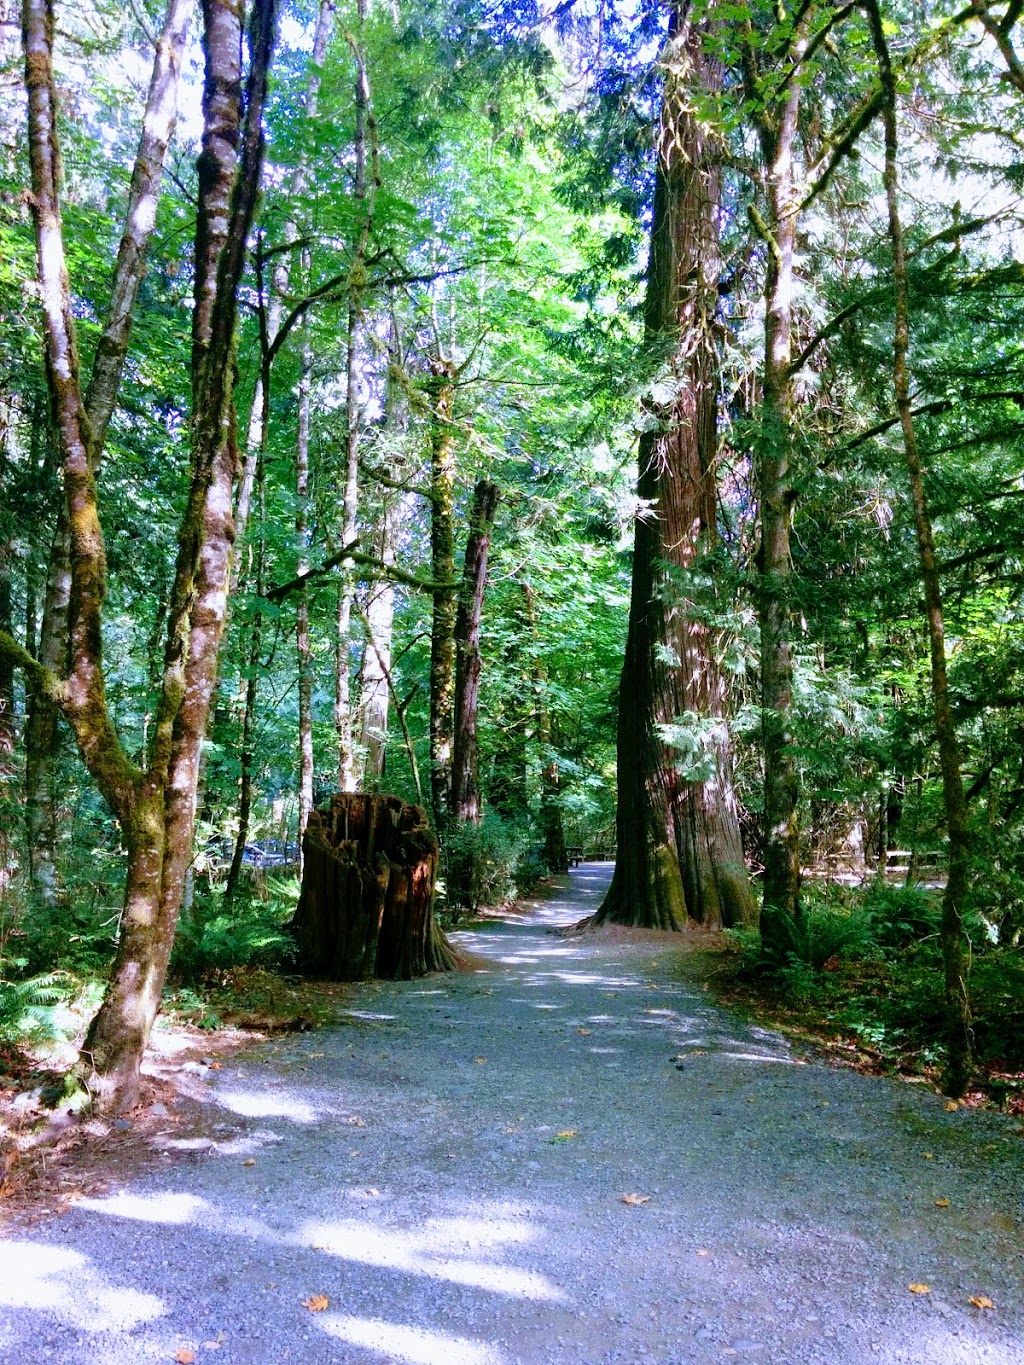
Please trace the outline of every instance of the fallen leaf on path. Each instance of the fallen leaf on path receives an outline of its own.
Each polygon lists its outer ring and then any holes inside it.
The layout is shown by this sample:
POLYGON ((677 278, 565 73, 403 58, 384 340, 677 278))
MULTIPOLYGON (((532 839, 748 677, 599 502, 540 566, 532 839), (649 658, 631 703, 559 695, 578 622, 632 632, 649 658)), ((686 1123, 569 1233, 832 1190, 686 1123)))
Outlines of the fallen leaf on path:
POLYGON ((922 1158, 926 1160, 930 1160, 934 1159, 934 1154, 929 1151, 923 1151, 921 1154, 922 1158))
POLYGON ((192 1365, 196 1358, 196 1354, 192 1349, 185 1347, 180 1347, 173 1358, 177 1365, 192 1365))
POLYGON ((981 1295, 971 1295, 968 1300, 970 1306, 980 1310, 990 1309, 994 1309, 994 1303, 992 1299, 987 1296, 981 1295))
POLYGON ((319 1312, 323 1311, 328 1307, 329 1299, 326 1295, 319 1294, 312 1296, 303 1302, 302 1306, 306 1308, 311 1312, 319 1312))
POLYGON ((583 1027, 579 1027, 576 1031, 579 1035, 584 1036, 591 1036, 592 1030, 583 1027))
POLYGON ((627 1205, 634 1206, 639 1206, 650 1202, 651 1197, 649 1196, 632 1193, 628 1193, 621 1196, 621 1202, 627 1205))
POLYGON ((932 1292, 929 1285, 922 1283, 910 1283, 908 1286, 909 1291, 916 1295, 927 1295, 932 1292))
POLYGON ((942 1209, 950 1208, 951 1203, 950 1199, 946 1197, 942 1197, 934 1200, 935 1207, 942 1209))
POLYGON ((558 1132, 549 1140, 552 1144, 571 1140, 577 1136, 578 1130, 563 1130, 558 1132))
POLYGON ((248 1158, 243 1161, 243 1166, 248 1167, 253 1167, 257 1164, 255 1159, 251 1158, 248 1158))
POLYGON ((486 1063, 488 1059, 482 1056, 478 1056, 473 1059, 475 1063, 481 1064, 486 1063))
POLYGON ((954 1100, 950 1100, 946 1103, 945 1108, 946 1112, 956 1112, 960 1107, 959 1101, 954 1100))

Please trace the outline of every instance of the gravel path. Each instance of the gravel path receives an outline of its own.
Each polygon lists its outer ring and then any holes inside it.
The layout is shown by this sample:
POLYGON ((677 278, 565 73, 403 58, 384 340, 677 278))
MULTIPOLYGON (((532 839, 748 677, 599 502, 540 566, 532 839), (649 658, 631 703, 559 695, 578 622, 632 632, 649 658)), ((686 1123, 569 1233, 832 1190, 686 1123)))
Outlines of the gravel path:
POLYGON ((519 919, 459 937, 487 966, 455 977, 359 988, 356 1008, 332 1030, 260 1048, 211 1075, 213 1137, 187 1159, 0 1243, 0 1360, 105 1365, 194 1359, 210 1365, 412 1362, 416 1365, 513 1365, 517 1362, 783 1362, 1024 1365, 1021 1140, 1012 1124, 994 1115, 950 1112, 930 1090, 802 1062, 776 1034, 743 1023, 671 978, 668 937, 552 936, 549 927, 571 923, 596 905, 611 868, 585 864, 557 894, 519 919), (969 1295, 989 1296, 993 1310, 971 1308, 969 1295))

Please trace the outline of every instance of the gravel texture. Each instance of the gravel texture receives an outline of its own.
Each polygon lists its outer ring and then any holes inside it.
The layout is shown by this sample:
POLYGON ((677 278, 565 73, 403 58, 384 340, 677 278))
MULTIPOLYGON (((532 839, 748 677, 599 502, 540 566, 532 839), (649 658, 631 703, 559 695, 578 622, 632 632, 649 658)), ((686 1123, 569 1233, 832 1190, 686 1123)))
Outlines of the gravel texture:
POLYGON ((481 965, 457 976, 365 986, 339 1027, 258 1049, 210 1074, 212 1134, 171 1166, 0 1243, 0 1360, 109 1365, 194 1358, 210 1365, 391 1361, 430 1365, 511 1365, 515 1362, 770 1362, 775 1365, 905 1362, 921 1365, 1024 1365, 1021 1139, 1014 1124, 996 1115, 947 1108, 931 1090, 805 1062, 776 1034, 741 1022, 671 976, 671 936, 596 934, 563 938, 547 932, 594 909, 611 869, 594 863, 578 870, 557 894, 518 918, 458 937, 481 965), (972 1294, 992 1299, 993 1309, 970 1307, 972 1294))

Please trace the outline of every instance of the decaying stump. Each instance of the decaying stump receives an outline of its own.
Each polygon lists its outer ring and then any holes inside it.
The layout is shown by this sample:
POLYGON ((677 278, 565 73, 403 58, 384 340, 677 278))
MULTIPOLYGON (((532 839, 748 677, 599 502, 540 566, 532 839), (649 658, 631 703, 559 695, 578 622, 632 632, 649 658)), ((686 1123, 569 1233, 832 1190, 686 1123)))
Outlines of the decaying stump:
POLYGON ((304 868, 299 904, 291 925, 306 970, 328 980, 351 981, 375 978, 410 979, 433 971, 453 969, 455 961, 451 946, 434 920, 433 907, 438 848, 422 809, 393 796, 362 793, 335 794, 328 809, 311 813, 303 842, 304 868))

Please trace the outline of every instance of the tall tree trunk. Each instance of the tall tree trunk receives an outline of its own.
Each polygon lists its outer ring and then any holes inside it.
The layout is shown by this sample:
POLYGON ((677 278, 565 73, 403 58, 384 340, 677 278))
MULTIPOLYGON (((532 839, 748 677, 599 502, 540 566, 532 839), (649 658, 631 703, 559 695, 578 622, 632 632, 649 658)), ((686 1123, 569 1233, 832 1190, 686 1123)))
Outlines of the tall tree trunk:
MULTIPOLYGON (((367 174, 368 135, 371 131, 370 90, 365 59, 358 42, 350 40, 356 65, 354 92, 355 113, 353 198, 365 210, 349 273, 346 375, 346 438, 341 535, 342 547, 355 543, 358 521, 359 457, 366 403, 364 367, 365 355, 363 304, 366 254, 372 229, 374 200, 367 174)), ((337 615, 337 641, 335 719, 338 743, 339 789, 342 793, 356 790, 356 771, 350 677, 350 635, 356 580, 349 565, 343 564, 337 615)), ((367 0, 357 0, 358 38, 362 40, 367 0)))
MULTIPOLYGON (((363 755, 363 790, 378 790, 383 778, 388 735, 389 699, 389 678, 392 654, 392 638, 395 608, 395 588, 391 581, 383 579, 371 585, 364 613, 367 637, 361 670, 359 708, 359 747, 363 755)), ((375 552, 384 565, 396 564, 396 533, 401 505, 390 499, 382 511, 379 527, 379 537, 375 552)))
POLYGON ((670 370, 671 397, 657 408, 658 427, 641 435, 638 491, 642 504, 636 522, 630 613, 619 700, 617 858, 612 884, 594 920, 679 930, 689 916, 711 926, 751 922, 756 913, 745 871, 733 783, 725 680, 716 658, 719 640, 695 604, 685 601, 686 574, 715 543, 718 373, 715 334, 720 259, 718 237, 720 170, 717 147, 700 120, 691 91, 714 89, 721 77, 705 51, 706 31, 675 9, 667 48, 645 311, 646 348, 670 370), (685 776, 665 729, 688 719, 712 728, 703 757, 707 775, 685 776))
MULTIPOLYGON (((302 841, 308 819, 313 808, 314 774, 312 695, 313 680, 308 588, 304 583, 299 590, 296 611, 296 637, 298 701, 299 778, 298 840, 300 849, 300 873, 302 841)), ((310 408, 312 350, 308 338, 304 336, 302 349, 296 446, 296 517, 297 575, 308 573, 309 563, 306 553, 308 532, 310 408)))
MULTIPOLYGON (((255 760, 255 744, 259 682, 262 663, 263 617, 257 612, 252 623, 249 641, 240 747, 240 770, 235 843, 225 884, 224 903, 229 906, 236 894, 240 880, 250 828, 253 795, 255 760)), ((259 510, 259 533, 252 569, 252 587, 259 597, 265 590, 264 573, 266 558, 266 506, 264 476, 268 426, 264 419, 261 432, 261 451, 256 473, 256 487, 259 510)), ((264 401, 269 402, 269 395, 264 387, 264 401)))
MULTIPOLYGON (((113 412, 130 338, 136 298, 144 273, 148 245, 154 227, 165 158, 176 121, 177 95, 183 53, 195 0, 170 0, 156 52, 130 188, 125 223, 114 271, 106 319, 97 346, 83 409, 87 460, 96 476, 108 424, 113 412)), ((58 741, 57 704, 44 688, 31 687, 26 732, 26 809, 30 878, 35 896, 51 903, 56 893, 56 815, 53 803, 53 767, 58 741)), ((37 661, 52 675, 64 673, 68 650, 68 609, 72 591, 71 546, 67 509, 61 506, 51 547, 37 661)), ((37 118, 52 119, 49 85, 50 39, 46 30, 53 25, 52 5, 23 4, 27 85, 37 90, 37 118)), ((33 418, 33 441, 42 429, 42 412, 36 409, 33 418)), ((59 213, 54 192, 51 231, 59 232, 59 213)), ((59 308, 59 282, 48 307, 59 308)), ((50 174, 39 157, 34 171, 50 174)))
POLYGON ((541 784, 540 827, 542 844, 541 855, 549 871, 558 874, 568 873, 569 863, 560 802, 560 771, 558 757, 554 750, 552 728, 547 696, 548 692, 547 670, 538 646, 534 595, 532 589, 524 582, 523 590, 526 607, 526 619, 533 645, 532 682, 534 697, 536 733, 542 756, 541 784))
MULTIPOLYGON (((436 830, 443 831, 450 813, 454 732, 455 623, 457 608, 457 590, 435 587, 433 599, 430 662, 430 744, 431 802, 436 830)), ((430 522, 432 577, 435 583, 455 583, 454 526, 455 502, 455 450, 453 421, 456 369, 451 361, 437 354, 431 359, 431 380, 430 455, 431 459, 430 522)))
MULTIPOLYGON (((362 788, 377 791, 383 779, 387 747, 391 688, 392 640, 396 598, 394 584, 386 574, 379 582, 370 584, 365 610, 362 614, 367 636, 360 677, 358 745, 363 756, 362 788)), ((402 385, 395 379, 402 371, 402 347, 393 311, 388 348, 389 360, 385 402, 385 429, 395 454, 388 483, 400 484, 403 470, 402 441, 408 430, 408 409, 402 385)), ((386 567, 397 563, 397 541, 399 532, 411 513, 412 496, 405 492, 394 495, 385 488, 375 555, 386 567)))
MULTIPOLYGON (((16 770, 15 752, 16 736, 15 703, 15 672, 13 660, 0 655, 0 897, 4 895, 11 872, 13 851, 11 838, 16 822, 16 805, 13 798, 12 783, 16 770)), ((0 541, 0 631, 13 635, 13 604, 11 574, 13 546, 10 540, 0 541)), ((4 487, 3 473, 4 453, 0 446, 0 490, 4 487)))
MULTIPOLYGON (((482 478, 475 487, 458 602, 455 630, 455 676, 454 741, 451 798, 451 827, 458 829, 477 825, 481 817, 478 766, 477 726, 481 662, 479 640, 491 537, 500 491, 497 484, 482 478)), ((456 838, 456 847, 449 859, 449 903, 474 906, 477 900, 477 860, 472 842, 461 846, 456 838)))
MULTIPOLYGON (((236 463, 233 354, 238 288, 258 196, 263 150, 262 120, 275 15, 273 0, 255 0, 249 37, 251 60, 242 121, 241 14, 228 0, 203 0, 206 73, 203 96, 204 130, 199 165, 200 198, 196 232, 196 269, 193 342, 192 482, 179 536, 179 554, 171 593, 164 679, 147 772, 125 775, 132 784, 119 805, 129 854, 122 928, 110 983, 83 1045, 84 1075, 93 1096, 104 1109, 127 1109, 137 1100, 140 1063, 159 1005, 191 852, 200 759, 216 677, 218 652, 224 628, 234 534, 232 494, 236 463)), ((76 717, 80 748, 107 787, 114 786, 86 741, 88 733, 76 717)), ((81 555, 73 539, 74 578, 81 578, 81 555)), ((73 645, 78 631, 74 590, 71 611, 73 645)))
MULTIPOLYGON (((235 506, 237 543, 241 546, 248 522, 259 454, 263 441, 265 402, 266 376, 262 366, 255 388, 235 506)), ((304 117, 312 121, 317 116, 322 73, 333 25, 336 0, 320 0, 305 96, 304 117)), ((289 290, 291 272, 288 257, 282 254, 273 273, 266 323, 266 346, 273 346, 279 334, 284 314, 284 302, 289 290)), ((308 184, 309 170, 304 158, 295 166, 288 189, 289 198, 295 199, 304 194, 308 184)), ((290 219, 285 223, 284 236, 287 243, 296 243, 300 232, 295 221, 290 219)), ((237 554, 232 572, 231 590, 233 594, 238 582, 239 562, 237 554)))
POLYGON ((793 160, 801 84, 795 77, 776 119, 763 118, 760 129, 766 172, 767 223, 755 221, 767 245, 765 337, 760 428, 755 453, 760 519, 759 583, 757 594, 760 632, 761 710, 764 781, 763 848, 764 870, 763 903, 793 917, 798 913, 799 877, 798 785, 792 745, 793 667, 791 628, 791 516, 796 496, 792 481, 793 429, 792 318, 793 264, 798 219, 793 160))
POLYGON ((969 832, 959 744, 950 698, 947 669, 943 605, 932 523, 913 418, 909 364, 910 316, 906 251, 899 210, 897 92, 882 16, 875 0, 869 0, 867 7, 880 74, 885 142, 884 176, 893 259, 894 307, 893 383, 911 491, 922 581, 924 588, 931 661, 931 688, 942 780, 949 853, 948 879, 943 898, 941 937, 944 964, 947 1061, 943 1082, 946 1092, 957 1097, 964 1095, 973 1071, 968 985, 968 964, 963 914, 969 879, 969 832))

